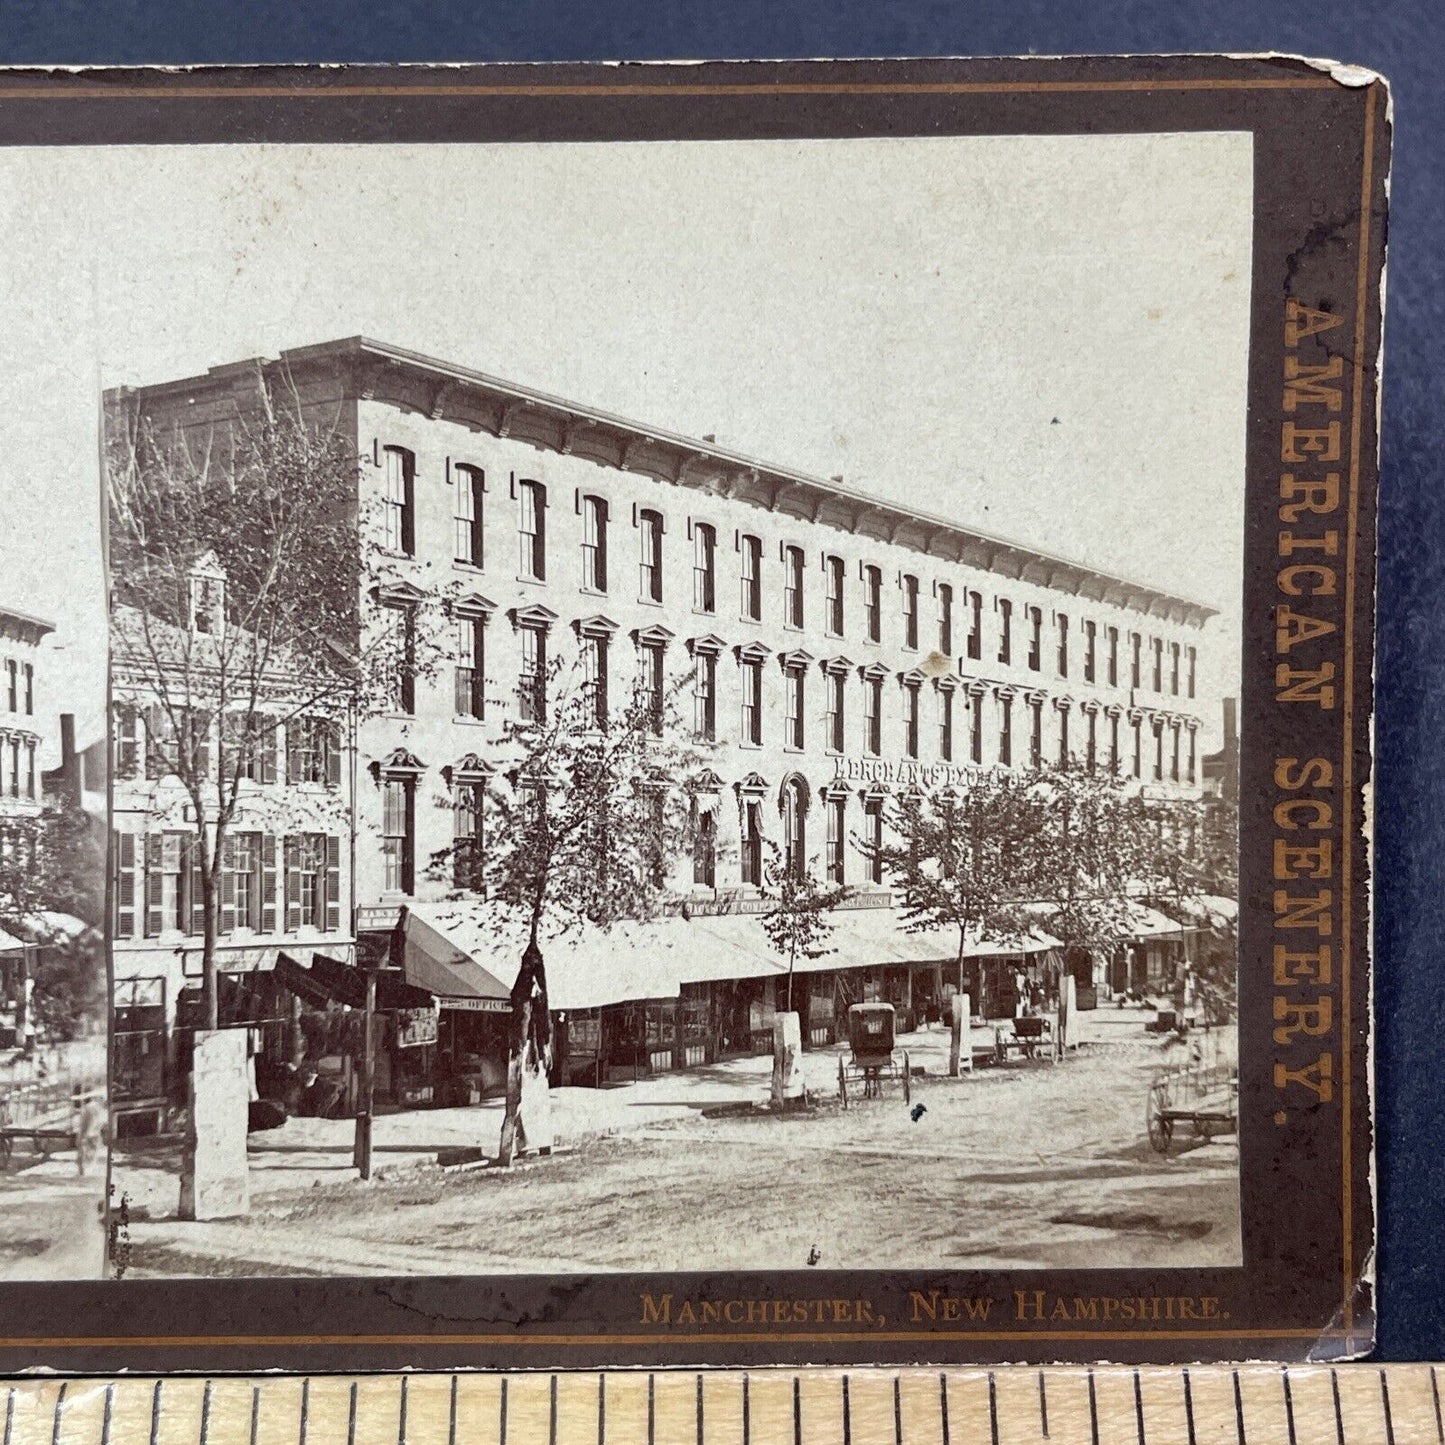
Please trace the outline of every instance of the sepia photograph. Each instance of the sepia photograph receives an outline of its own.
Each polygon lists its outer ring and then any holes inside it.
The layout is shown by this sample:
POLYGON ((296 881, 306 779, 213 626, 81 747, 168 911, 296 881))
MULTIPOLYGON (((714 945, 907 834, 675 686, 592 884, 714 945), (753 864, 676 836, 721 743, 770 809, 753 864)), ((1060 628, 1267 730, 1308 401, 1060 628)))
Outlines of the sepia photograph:
POLYGON ((4 370, 23 461, 75 481, 77 496, 33 496, 0 612, 8 685, 0 1041, 7 1271, 94 1276, 101 1261, 40 1237, 109 1161, 108 1277, 552 1274, 687 1270, 1230 1267, 1241 1263, 1236 1014, 1240 689, 1254 149, 1248 132, 1173 133, 620 143, 37 147, 0 153, 5 190, 22 203, 4 224, 29 297, 4 370), (16 365, 33 349, 85 359, 63 379, 16 365))

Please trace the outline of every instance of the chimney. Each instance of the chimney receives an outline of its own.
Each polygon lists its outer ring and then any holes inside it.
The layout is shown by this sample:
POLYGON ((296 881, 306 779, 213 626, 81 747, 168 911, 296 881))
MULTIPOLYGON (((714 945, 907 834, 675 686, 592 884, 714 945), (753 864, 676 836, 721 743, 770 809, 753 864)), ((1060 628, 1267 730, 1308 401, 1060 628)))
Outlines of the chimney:
POLYGON ((59 767, 47 774, 43 781, 52 785, 54 793, 64 802, 79 807, 82 799, 81 761, 76 751, 74 714, 62 713, 59 718, 60 731, 61 759, 59 767))
POLYGON ((1231 696, 1223 699, 1223 716, 1224 750, 1227 755, 1237 756, 1238 747, 1237 718, 1236 714, 1237 700, 1231 696))

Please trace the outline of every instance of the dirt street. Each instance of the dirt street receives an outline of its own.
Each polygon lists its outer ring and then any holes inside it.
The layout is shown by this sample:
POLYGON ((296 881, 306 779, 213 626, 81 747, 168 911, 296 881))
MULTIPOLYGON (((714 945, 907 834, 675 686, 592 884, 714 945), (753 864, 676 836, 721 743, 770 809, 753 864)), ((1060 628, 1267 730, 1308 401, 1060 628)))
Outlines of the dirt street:
MULTIPOLYGON (((588 1138, 510 1170, 409 1167, 365 1185, 345 1178, 253 1191, 253 1214, 245 1220, 199 1224, 137 1218, 128 1227, 129 1271, 136 1274, 401 1274, 701 1269, 839 1268, 1228 1265, 1240 1260, 1236 1142, 1232 1135, 1199 1145, 1183 1138, 1165 1158, 1151 1151, 1145 1133, 1145 1100, 1158 1055, 1158 1042, 1118 1029, 1116 1040, 1086 1047, 1063 1063, 1027 1062, 953 1081, 936 1073, 940 1035, 918 1050, 935 1072, 914 1082, 911 1110, 898 1087, 844 1110, 829 1096, 810 1114, 781 1118, 690 1110, 682 1117, 652 1118, 623 1133, 588 1138)), ((711 1070, 678 1077, 678 1097, 692 1103, 711 1070)), ((826 1077, 831 1058, 813 1054, 811 1075, 826 1077)), ((666 1104, 666 1080, 654 1080, 650 1104, 666 1104)))

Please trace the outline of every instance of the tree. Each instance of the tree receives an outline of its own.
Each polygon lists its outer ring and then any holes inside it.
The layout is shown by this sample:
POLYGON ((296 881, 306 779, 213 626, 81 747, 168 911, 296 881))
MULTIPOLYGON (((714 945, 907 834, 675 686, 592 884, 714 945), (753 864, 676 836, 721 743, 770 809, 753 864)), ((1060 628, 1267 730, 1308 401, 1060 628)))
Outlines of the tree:
POLYGON ((0 828, 0 930, 35 947, 36 954, 29 1005, 33 1012, 30 1022, 51 1039, 71 1039, 83 1030, 86 1023, 103 1016, 104 955, 98 935, 89 926, 72 933, 47 921, 45 914, 93 916, 95 853, 91 820, 76 803, 49 805, 36 815, 6 818, 0 828))
MULTIPOLYGON (((219 1026, 216 948, 231 835, 249 780, 275 774, 277 730, 286 729, 290 758, 335 786, 349 727, 363 702, 358 644, 363 556, 358 538, 357 457, 337 430, 308 421, 298 405, 280 406, 260 387, 253 407, 207 429, 156 436, 143 420, 110 427, 107 447, 112 605, 112 655, 117 684, 117 775, 141 772, 158 783, 152 794, 154 816, 188 832, 192 914, 201 922, 203 1011, 207 1028, 219 1026)), ((253 811, 280 805, 278 798, 252 790, 245 806, 253 811)))
POLYGON ((1143 826, 1139 802, 1119 776, 1072 763, 1038 773, 1036 783, 1041 803, 1040 825, 1022 861, 1024 888, 1038 903, 1040 924, 1064 943, 1066 964, 1090 955, 1107 958, 1132 934, 1134 905, 1130 896, 1140 866, 1143 826))
POLYGON ((828 885, 820 882, 813 871, 813 860, 788 860, 775 843, 768 839, 768 858, 764 868, 762 893, 770 905, 759 917, 771 946, 787 963, 786 986, 786 1012, 793 1012, 792 985, 797 958, 815 959, 831 951, 826 942, 833 928, 829 913, 853 891, 847 885, 828 885))
MULTIPOLYGON (((472 871, 483 913, 495 927, 500 947, 520 943, 520 966, 512 988, 506 1104, 499 1143, 499 1162, 508 1166, 526 1139, 524 1096, 545 1088, 553 1047, 544 946, 571 938, 576 946, 625 922, 641 922, 656 917, 667 904, 669 865, 688 851, 691 804, 681 780, 689 776, 696 760, 675 719, 672 688, 664 697, 640 687, 620 711, 609 711, 595 681, 556 661, 531 706, 510 716, 492 747, 492 772, 487 788, 488 846, 472 871)), ((448 848, 431 859, 433 871, 448 872, 454 850, 448 848)))
MULTIPOLYGON (((899 894, 903 927, 910 932, 950 930, 957 939, 956 962, 961 966, 971 939, 1015 943, 1026 937, 1035 921, 1022 906, 1020 863, 1033 850, 1044 827, 1044 800, 1036 781, 1001 769, 980 774, 963 792, 952 790, 907 794, 890 802, 880 842, 859 841, 862 852, 877 863, 890 886, 899 894)), ((942 1000, 942 961, 935 972, 935 998, 942 1000)))

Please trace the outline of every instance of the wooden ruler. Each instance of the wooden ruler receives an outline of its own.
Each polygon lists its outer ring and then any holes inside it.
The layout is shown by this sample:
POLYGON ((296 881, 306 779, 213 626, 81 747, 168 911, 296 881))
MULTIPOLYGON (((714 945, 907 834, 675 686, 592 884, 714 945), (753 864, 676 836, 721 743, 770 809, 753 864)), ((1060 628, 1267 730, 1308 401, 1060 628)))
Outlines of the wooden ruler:
POLYGON ((398 1375, 26 1380, 3 1384, 3 1445, 1034 1445, 1376 1445, 1445 1445, 1439 1381, 1433 1365, 1395 1365, 1100 1368, 884 1369, 398 1375))

